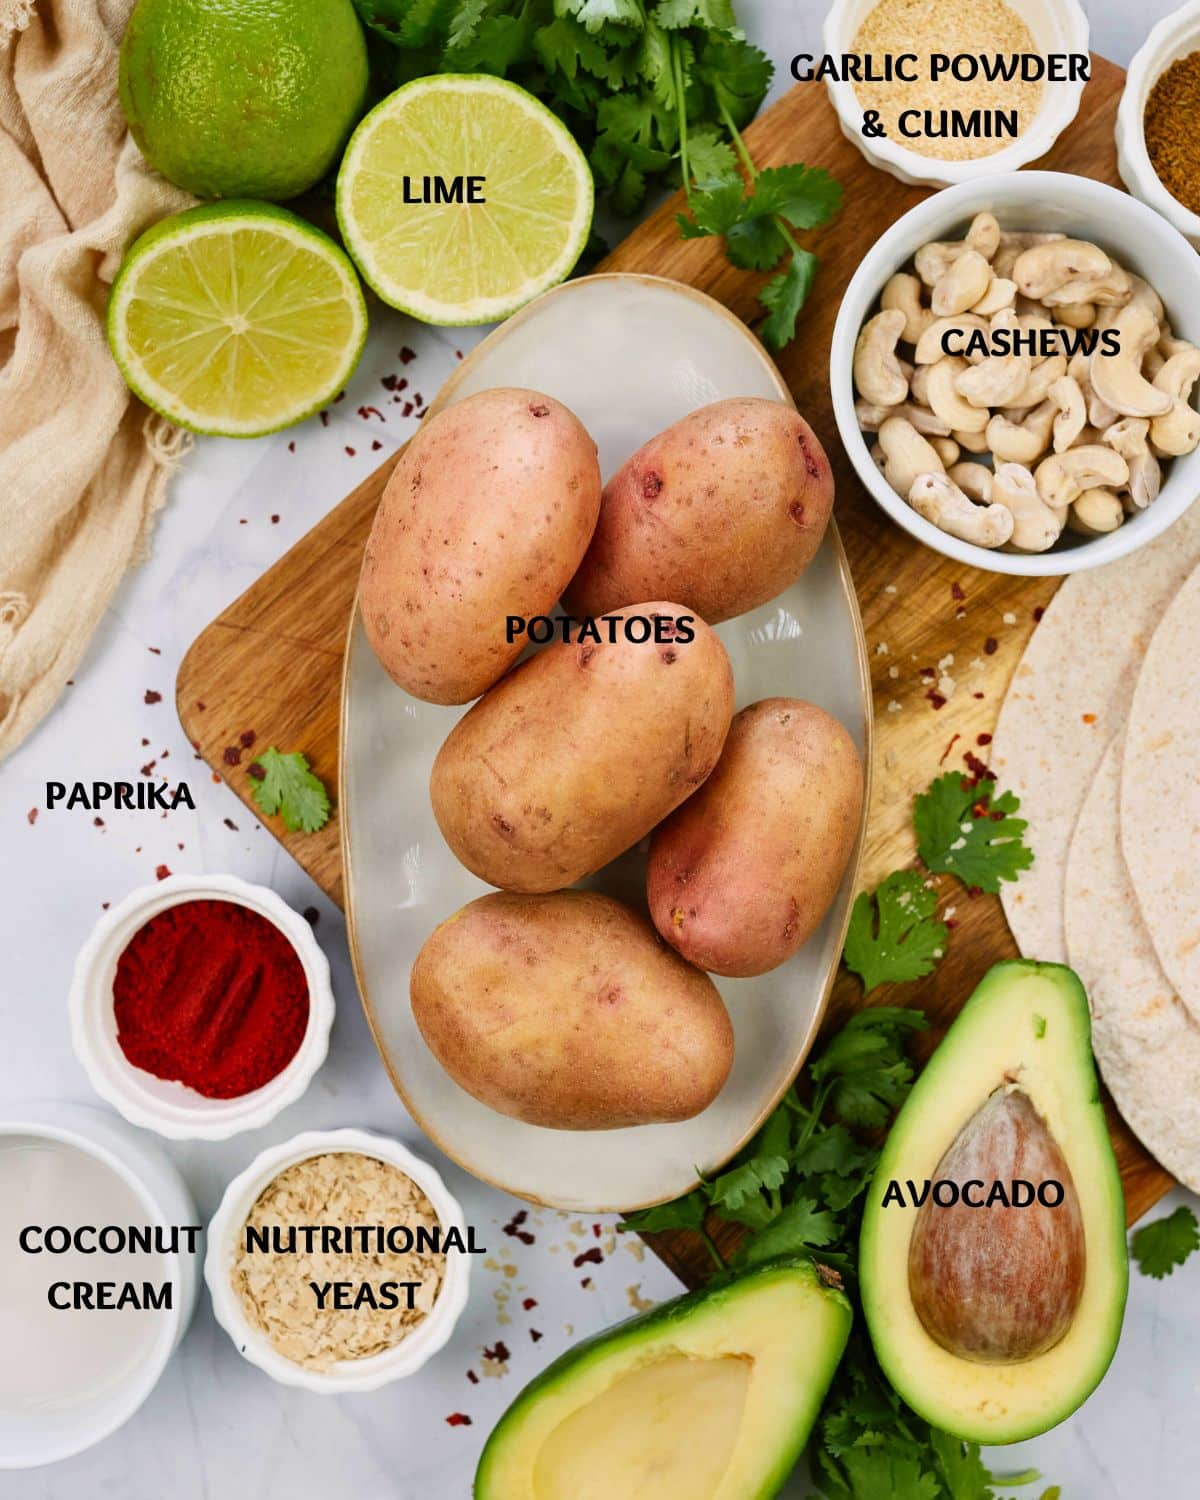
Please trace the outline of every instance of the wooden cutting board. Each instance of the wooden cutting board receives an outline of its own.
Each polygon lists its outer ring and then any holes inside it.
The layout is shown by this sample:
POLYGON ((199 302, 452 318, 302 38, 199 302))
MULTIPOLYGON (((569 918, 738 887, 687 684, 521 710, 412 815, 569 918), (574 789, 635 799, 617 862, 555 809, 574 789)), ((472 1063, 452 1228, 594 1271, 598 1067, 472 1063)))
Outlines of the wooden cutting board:
MULTIPOLYGON (((871 655, 876 721, 876 755, 863 880, 868 887, 915 857, 910 800, 943 768, 963 769, 965 750, 983 757, 1010 676, 1058 580, 1025 580, 977 571, 936 556, 891 524, 857 481, 836 437, 827 376, 831 334, 840 296, 863 254, 883 230, 925 194, 871 168, 842 133, 821 85, 796 85, 749 128, 746 141, 760 166, 800 159, 831 170, 845 189, 845 207, 833 225, 804 239, 822 263, 798 336, 778 359, 797 404, 827 445, 837 482, 836 514, 853 573, 871 655)), ((344 642, 367 530, 394 457, 354 491, 198 637, 179 669, 177 696, 180 718, 202 756, 249 805, 252 788, 244 756, 232 767, 224 754, 252 726, 259 744, 302 749, 329 788, 338 783, 339 694, 344 642)), ((942 887, 942 912, 955 925, 946 957, 927 981, 875 991, 872 1002, 921 1004, 935 1026, 924 1040, 927 1053, 990 964, 1016 953, 997 897, 968 895, 949 879, 942 887)), ((674 221, 679 202, 673 199, 634 231, 600 268, 670 276, 704 290, 748 320, 757 317, 757 279, 728 265, 716 241, 680 239, 674 221)), ((1076 122, 1039 165, 1117 183, 1113 129, 1124 73, 1098 57, 1076 122)), ((1131 1221, 1146 1211, 1173 1183, 1109 1110, 1131 1221)), ((333 900, 343 901, 337 814, 318 835, 288 835, 271 819, 270 828, 333 900)), ((708 1261, 692 1235, 656 1235, 655 1248, 691 1283, 702 1278, 708 1261)), ((858 981, 842 972, 830 1008, 831 1023, 862 1002, 858 981)), ((637 358, 637 329, 632 329, 630 357, 637 358)))

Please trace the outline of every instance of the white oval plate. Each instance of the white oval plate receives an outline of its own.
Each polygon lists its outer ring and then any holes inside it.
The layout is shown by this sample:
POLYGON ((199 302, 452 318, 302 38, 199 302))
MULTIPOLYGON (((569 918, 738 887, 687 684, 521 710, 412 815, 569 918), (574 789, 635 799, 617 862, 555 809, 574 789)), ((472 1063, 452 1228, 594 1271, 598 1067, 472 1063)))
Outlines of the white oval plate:
MULTIPOLYGON (((356 605, 350 628, 343 685, 340 805, 348 925, 359 990, 384 1064, 415 1121, 448 1156, 483 1180, 532 1201, 579 1211, 624 1211, 673 1198, 694 1186, 696 1170, 715 1172, 748 1140, 788 1087, 812 1044, 838 962, 858 872, 857 851, 831 911, 805 948, 784 966, 758 979, 717 981, 734 1023, 736 1052, 732 1074, 715 1103, 689 1122, 605 1131, 556 1131, 507 1118, 478 1102, 452 1082, 429 1051, 411 1015, 408 978, 416 954, 436 924, 490 888, 463 868, 442 841, 428 800, 428 776, 441 743, 464 710, 418 702, 390 681, 365 640, 356 605)), ((483 341, 440 391, 431 412, 493 386, 522 386, 546 392, 569 406, 595 436, 605 478, 641 444, 698 406, 738 395, 791 400, 779 373, 753 335, 719 303, 681 284, 650 276, 611 273, 568 282, 537 299, 483 341)), ((840 540, 833 526, 802 579, 769 604, 717 627, 734 665, 738 707, 775 694, 813 700, 846 724, 870 765, 869 675, 861 622, 840 540)), ((585 883, 643 906, 645 844, 585 883)))

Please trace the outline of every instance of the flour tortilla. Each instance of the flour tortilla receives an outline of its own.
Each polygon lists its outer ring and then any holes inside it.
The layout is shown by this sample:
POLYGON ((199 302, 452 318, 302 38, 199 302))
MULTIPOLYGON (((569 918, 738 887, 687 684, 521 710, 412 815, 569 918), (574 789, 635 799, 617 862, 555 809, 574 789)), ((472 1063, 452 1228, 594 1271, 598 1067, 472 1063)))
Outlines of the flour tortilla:
POLYGON ((1179 590, 1153 636, 1137 681, 1129 716, 1121 785, 1121 833, 1124 858, 1162 970, 1196 1021, 1200 1021, 1200 697, 1200 567, 1179 590))
POLYGON ((1129 1126, 1164 1167, 1194 1191, 1200 1191, 1200 1029, 1175 994, 1158 961, 1121 854, 1119 812, 1123 733, 1119 731, 1109 744, 1080 813, 1068 857, 1065 886, 1065 934, 1069 958, 1088 994, 1093 1018, 1092 1045, 1103 1078, 1129 1126))
POLYGON ((1108 741, 1124 722, 1141 660, 1164 608, 1200 561, 1200 507, 1197 503, 1166 532, 1138 552, 1102 568, 1069 576, 1055 595, 1018 665, 1000 714, 990 758, 1002 789, 1014 791, 1021 801, 1020 815, 1028 820, 1034 864, 1001 890, 1005 916, 1023 956, 1064 963, 1066 951, 1063 923, 1063 874, 1073 828, 1108 741))

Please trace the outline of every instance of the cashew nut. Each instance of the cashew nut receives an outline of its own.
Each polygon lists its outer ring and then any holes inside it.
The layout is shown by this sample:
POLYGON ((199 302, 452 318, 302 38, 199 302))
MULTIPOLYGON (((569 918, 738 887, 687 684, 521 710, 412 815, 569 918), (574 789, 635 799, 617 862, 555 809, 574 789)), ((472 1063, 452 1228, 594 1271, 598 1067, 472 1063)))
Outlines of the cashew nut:
POLYGON ((1012 513, 1014 525, 1009 540, 1010 547, 1023 552, 1042 552, 1054 545, 1060 535, 1066 520, 1065 512, 1057 512, 1046 503, 1040 494, 1034 476, 1027 467, 1015 462, 1001 464, 994 472, 991 493, 993 503, 1000 503, 1012 513))
POLYGON ((1110 269, 1111 261, 1104 251, 1092 243, 1073 239, 1062 239, 1033 246, 1019 255, 1011 272, 1021 292, 1034 299, 1044 301, 1047 295, 1075 277, 1100 275, 1110 269))
POLYGON ((1046 451, 1050 444, 1050 435, 1057 407, 1048 399, 1031 410, 1020 424, 999 413, 991 417, 986 429, 988 444, 998 463, 1031 467, 1046 451))
MULTIPOLYGON (((985 407, 1006 406, 1016 401, 1026 385, 1030 372, 1030 361, 1027 355, 1014 353, 1005 355, 991 355, 959 374, 955 381, 956 390, 974 406, 985 407)), ((1014 310, 1006 309, 991 318, 991 330, 1008 329, 1015 333, 1019 331, 1019 320, 1014 310)))
POLYGON ((1013 515, 1006 507, 995 504, 976 506, 960 488, 943 472, 930 472, 917 476, 908 496, 909 502, 918 513, 940 529, 962 540, 987 548, 1002 546, 1012 535, 1013 515))
POLYGON ((1086 444, 1046 458, 1038 466, 1034 475, 1039 494, 1048 505, 1058 509, 1065 508, 1085 489, 1097 486, 1121 487, 1128 482, 1129 470, 1125 459, 1111 448, 1102 444, 1086 444))
POLYGON ((1087 422, 1086 401, 1079 383, 1069 375, 1064 375, 1053 382, 1048 391, 1048 399, 1058 411, 1053 423, 1053 447, 1056 454, 1068 450, 1078 438, 1087 422))
POLYGON ((954 441, 964 450, 972 453, 983 454, 988 452, 986 428, 973 432, 969 432, 961 429, 952 431, 951 435, 954 441))
POLYGON ((917 343, 914 357, 917 365, 931 365, 944 357, 945 353, 942 342, 944 335, 955 330, 960 334, 959 350, 965 346, 966 340, 973 331, 988 333, 988 322, 981 316, 969 312, 952 317, 935 318, 926 328, 917 343))
POLYGON ((931 366, 927 381, 927 388, 930 404, 934 412, 951 427, 951 433, 981 431, 986 427, 989 416, 988 410, 971 404, 957 390, 957 377, 970 368, 965 360, 956 356, 945 356, 931 366))
POLYGON ((898 406, 881 406, 858 399, 855 404, 855 416, 861 430, 872 433, 876 432, 885 420, 899 410, 898 406))
POLYGON ((1067 526, 1073 532, 1087 536, 1101 535, 1118 529, 1124 520, 1124 511, 1119 497, 1110 489, 1095 487, 1083 491, 1072 503, 1067 513, 1067 526))
POLYGON ((1102 441, 1125 459, 1129 469, 1127 491, 1133 509, 1143 509, 1156 499, 1160 488, 1161 472, 1158 461, 1148 446, 1147 436, 1151 424, 1144 418, 1125 418, 1109 426, 1102 435, 1102 441))
POLYGON ((1006 278, 998 278, 994 274, 984 295, 970 310, 983 316, 988 316, 1013 306, 1016 294, 1016 283, 1006 278))
POLYGON ((859 394, 872 405, 891 406, 903 402, 908 394, 908 382, 903 373, 895 348, 905 325, 905 315, 896 308, 880 312, 866 322, 858 335, 853 358, 853 379, 859 394))
POLYGON ((991 268, 985 258, 976 250, 966 248, 952 263, 946 272, 933 287, 931 302, 934 315, 939 317, 950 316, 967 311, 982 298, 989 286, 992 278, 991 268))
POLYGON ((878 433, 878 445, 884 456, 884 477, 900 494, 907 495, 919 473, 942 471, 943 465, 940 456, 924 437, 904 418, 893 417, 884 422, 878 433))
POLYGON ((1136 298, 1120 310, 1110 325, 1117 333, 1120 343, 1119 353, 1104 355, 1098 346, 1089 360, 1089 375, 1095 395, 1121 415, 1139 417, 1163 416, 1171 408, 1172 396, 1145 379, 1140 368, 1143 355, 1158 339, 1158 324, 1150 307, 1136 298))
POLYGON ((1064 240, 1065 236, 1060 232, 1044 232, 1002 231, 999 238, 999 247, 992 258, 993 271, 997 276, 1010 277, 1016 261, 1024 251, 1034 245, 1064 240))
POLYGON ((1057 303, 1055 310, 1055 315, 1058 322, 1072 328, 1086 328, 1091 326, 1097 321, 1097 307, 1091 302, 1057 303))
POLYGON ((1180 456, 1194 450, 1200 442, 1200 415, 1189 404, 1192 388, 1200 374, 1200 350, 1188 344, 1178 347, 1183 341, 1174 341, 1179 351, 1170 355, 1153 380, 1154 387, 1173 399, 1167 414, 1155 417, 1150 426, 1150 438, 1157 452, 1167 456, 1180 456))
POLYGON ((1017 395, 1013 405, 1028 407, 1038 405, 1046 399, 1053 384, 1067 372, 1067 360, 1064 354, 1058 353, 1034 365, 1028 379, 1017 395))
POLYGON ((960 452, 958 444, 948 436, 936 435, 929 438, 930 446, 936 451, 944 466, 948 469, 957 462, 960 452))
POLYGON ((1108 270, 1096 275, 1074 277, 1047 293, 1042 299, 1046 306, 1055 307, 1080 303, 1107 306, 1125 306, 1134 295, 1134 279, 1120 266, 1113 262, 1108 270))
POLYGON ((947 473, 957 486, 972 500, 981 503, 990 503, 993 477, 992 470, 982 464, 965 461, 947 467, 947 473))
POLYGON ((921 304, 921 282, 917 277, 906 273, 896 273, 886 282, 881 295, 881 307, 885 310, 899 310, 905 315, 905 324, 900 337, 904 342, 915 345, 932 320, 934 314, 921 304))

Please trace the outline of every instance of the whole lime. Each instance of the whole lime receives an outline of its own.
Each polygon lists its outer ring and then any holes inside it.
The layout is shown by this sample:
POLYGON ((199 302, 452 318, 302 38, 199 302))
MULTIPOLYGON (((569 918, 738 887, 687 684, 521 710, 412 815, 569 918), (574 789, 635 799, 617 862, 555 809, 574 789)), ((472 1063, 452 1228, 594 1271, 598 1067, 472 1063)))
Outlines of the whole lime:
POLYGON ((120 101, 134 138, 149 162, 173 183, 202 197, 234 197, 285 200, 309 189, 333 166, 363 108, 369 76, 365 39, 351 0, 138 0, 125 32, 120 55, 120 101))

